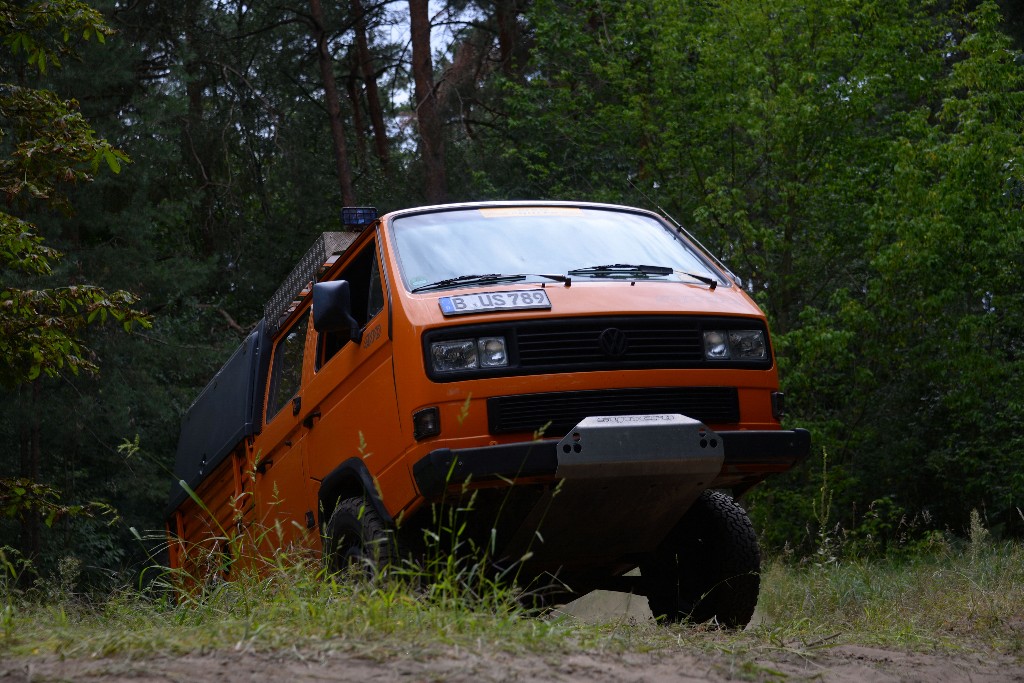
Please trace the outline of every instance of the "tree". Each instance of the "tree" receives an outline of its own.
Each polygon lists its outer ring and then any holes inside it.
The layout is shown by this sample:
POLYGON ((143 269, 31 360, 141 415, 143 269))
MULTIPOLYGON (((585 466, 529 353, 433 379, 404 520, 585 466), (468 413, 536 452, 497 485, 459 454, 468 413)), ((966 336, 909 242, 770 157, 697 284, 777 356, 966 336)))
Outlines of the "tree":
MULTIPOLYGON (((51 286, 53 266, 62 254, 46 246, 29 216, 44 210, 71 212, 65 188, 90 182, 102 163, 116 174, 129 158, 102 138, 97 138, 73 100, 64 100, 51 91, 26 84, 60 65, 72 54, 71 35, 102 41, 112 32, 97 11, 77 0, 63 0, 26 6, 0 3, 0 35, 10 54, 0 65, 0 122, 5 155, 0 161, 0 187, 6 196, 8 210, 0 212, 0 269, 5 284, 0 288, 0 384, 11 388, 33 383, 30 402, 38 397, 40 376, 56 377, 63 370, 96 372, 97 366, 81 337, 87 325, 114 319, 128 330, 135 324, 148 325, 147 317, 132 308, 137 298, 124 290, 110 291, 83 282, 51 286)), ((22 527, 22 552, 30 559, 39 553, 39 515, 50 525, 61 515, 83 514, 88 508, 60 504, 58 492, 37 482, 40 470, 40 422, 37 415, 22 427, 20 479, 0 481, 0 510, 5 517, 18 517, 22 527)))
MULTIPOLYGON (((94 134, 73 100, 63 100, 51 91, 27 87, 10 79, 27 80, 24 66, 33 67, 41 74, 60 65, 72 33, 101 40, 111 32, 97 12, 78 0, 67 0, 29 8, 15 8, 4 3, 0 33, 14 60, 1 68, 6 81, 0 85, 0 118, 3 122, 2 136, 9 155, 0 161, 0 186, 12 211, 0 212, 0 268, 6 271, 5 282, 12 282, 18 277, 51 275, 53 262, 60 259, 60 253, 44 245, 33 224, 24 216, 41 205, 67 212, 71 208, 61 187, 89 182, 103 162, 116 174, 128 157, 94 134)), ((78 335, 86 324, 112 317, 128 327, 145 319, 130 307, 137 299, 126 291, 109 292, 83 283, 59 287, 39 288, 4 286, 0 293, 0 382, 10 387, 37 379, 42 374, 53 376, 66 366, 73 372, 96 369, 78 335)))
POLYGON ((1011 49, 995 2, 983 2, 973 11, 959 17, 955 27, 956 60, 938 87, 941 96, 930 109, 914 112, 902 138, 893 141, 894 183, 880 191, 873 208, 872 243, 877 244, 864 304, 880 324, 870 334, 881 349, 901 349, 898 353, 877 353, 871 365, 884 378, 894 399, 915 405, 914 420, 898 426, 890 417, 879 416, 877 433, 898 434, 887 447, 877 447, 869 471, 886 483, 899 482, 903 500, 910 508, 931 510, 949 524, 964 524, 973 506, 985 511, 989 526, 1004 531, 1022 527, 1018 509, 1024 493, 1024 478, 1018 465, 1024 445, 1019 425, 1024 424, 1024 408, 1015 390, 1024 378, 1024 308, 1019 289, 1019 264, 1024 262, 1023 168, 1019 162, 1024 152, 1024 55, 1011 49), (904 479, 908 468, 917 473, 911 482, 904 479))
POLYGON ((344 205, 352 206, 357 203, 352 187, 352 174, 348 157, 347 146, 338 90, 334 73, 334 61, 328 47, 327 30, 323 11, 320 0, 310 0, 310 9, 313 35, 317 48, 317 58, 323 83, 332 138, 338 180, 344 205))
POLYGON ((425 174, 425 199, 431 203, 442 203, 447 200, 447 187, 443 120, 438 101, 437 86, 435 82, 431 49, 431 22, 427 0, 409 0, 410 14, 410 29, 412 48, 412 70, 415 86, 415 110, 418 129, 420 154, 425 174))
POLYGON ((369 47, 367 12, 360 0, 351 0, 351 7, 355 20, 356 59, 365 84, 366 96, 374 142, 375 153, 382 167, 387 168, 390 156, 383 110, 380 99, 377 76, 374 66, 374 59, 369 47))

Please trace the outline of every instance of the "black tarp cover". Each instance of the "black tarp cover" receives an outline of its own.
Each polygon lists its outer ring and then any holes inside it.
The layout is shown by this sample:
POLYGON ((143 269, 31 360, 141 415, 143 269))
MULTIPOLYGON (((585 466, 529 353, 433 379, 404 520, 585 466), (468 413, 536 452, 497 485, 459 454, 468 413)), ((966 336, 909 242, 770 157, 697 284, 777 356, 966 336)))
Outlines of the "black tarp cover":
POLYGON ((194 491, 206 475, 214 470, 243 439, 259 431, 267 366, 270 355, 265 323, 261 321, 257 327, 243 342, 190 407, 183 418, 174 467, 174 478, 169 497, 168 516, 189 496, 179 482, 184 480, 194 491))

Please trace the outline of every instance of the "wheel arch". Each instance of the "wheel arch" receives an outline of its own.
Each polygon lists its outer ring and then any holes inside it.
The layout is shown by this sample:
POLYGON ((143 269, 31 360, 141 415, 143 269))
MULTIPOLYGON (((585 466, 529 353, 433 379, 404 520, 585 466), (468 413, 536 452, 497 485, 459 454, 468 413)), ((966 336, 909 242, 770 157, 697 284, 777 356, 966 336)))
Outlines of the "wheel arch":
POLYGON ((347 498, 362 497, 372 506, 380 517, 388 523, 394 525, 394 520, 385 507, 374 479, 366 466, 360 458, 352 457, 340 464, 322 479, 318 494, 318 527, 322 530, 340 501, 347 498))

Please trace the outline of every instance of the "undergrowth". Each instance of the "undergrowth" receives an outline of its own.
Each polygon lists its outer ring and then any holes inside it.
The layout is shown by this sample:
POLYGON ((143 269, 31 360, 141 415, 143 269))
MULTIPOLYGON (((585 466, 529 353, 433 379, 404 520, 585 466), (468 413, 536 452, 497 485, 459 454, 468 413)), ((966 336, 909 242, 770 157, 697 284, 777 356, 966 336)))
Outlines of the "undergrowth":
POLYGON ((926 552, 869 559, 847 559, 837 563, 796 566, 779 563, 770 564, 762 579, 760 606, 767 630, 775 631, 773 637, 794 639, 804 643, 856 642, 912 649, 972 649, 978 647, 1013 653, 1024 653, 1024 547, 1019 543, 994 544, 986 540, 948 543, 926 552))
POLYGON ((341 650, 367 657, 430 657, 453 648, 543 655, 581 650, 642 652, 681 648, 755 659, 769 649, 808 652, 847 642, 914 650, 986 649, 1019 655, 1024 649, 1024 545, 997 545, 986 539, 974 544, 952 545, 919 556, 798 566, 776 561, 766 563, 756 624, 741 632, 718 631, 713 625, 666 626, 611 618, 608 623, 592 625, 523 610, 513 589, 495 586, 479 598, 476 590, 462 590, 455 601, 449 588, 439 594, 407 580, 369 580, 364 576, 325 576, 315 561, 280 562, 271 571, 213 583, 198 593, 176 599, 165 578, 144 589, 125 587, 99 600, 78 595, 67 578, 28 590, 16 589, 9 562, 0 590, 0 657, 39 654, 81 657, 112 655, 177 654, 215 650, 341 650))

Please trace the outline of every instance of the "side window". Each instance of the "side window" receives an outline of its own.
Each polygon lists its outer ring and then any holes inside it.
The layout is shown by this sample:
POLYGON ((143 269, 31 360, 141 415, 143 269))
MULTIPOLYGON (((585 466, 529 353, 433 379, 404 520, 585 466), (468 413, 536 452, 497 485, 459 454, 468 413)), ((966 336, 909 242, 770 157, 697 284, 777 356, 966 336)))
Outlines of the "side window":
MULTIPOLYGON (((368 322, 382 310, 384 305, 384 292, 376 255, 375 240, 363 248, 339 274, 336 279, 347 280, 350 284, 350 301, 353 315, 360 328, 364 328, 368 322)), ((317 370, 350 341, 349 336, 336 333, 321 334, 318 340, 318 357, 317 370)))
POLYGON ((383 309, 384 305, 384 294, 377 260, 374 258, 371 265, 369 285, 369 293, 367 309, 367 322, 383 309))
POLYGON ((267 423, 295 396, 301 386, 302 366, 309 313, 308 311, 293 324, 290 331, 278 341, 274 352, 269 394, 267 404, 266 419, 267 423))

